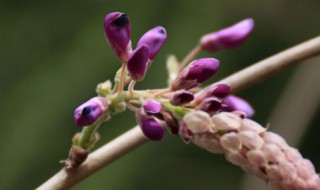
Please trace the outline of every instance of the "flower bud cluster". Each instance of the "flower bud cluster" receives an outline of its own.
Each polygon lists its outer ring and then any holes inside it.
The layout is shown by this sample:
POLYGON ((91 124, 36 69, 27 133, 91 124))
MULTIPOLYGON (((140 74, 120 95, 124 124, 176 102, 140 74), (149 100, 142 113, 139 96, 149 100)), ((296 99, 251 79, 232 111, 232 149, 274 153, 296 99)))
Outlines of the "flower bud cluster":
POLYGON ((126 66, 129 74, 132 80, 136 81, 140 81, 144 79, 146 72, 149 67, 151 62, 155 57, 158 53, 165 42, 167 36, 166 31, 162 26, 158 26, 146 32, 140 39, 137 44, 136 49, 132 50, 131 39, 131 31, 129 19, 127 15, 123 13, 118 12, 114 12, 109 14, 105 17, 104 24, 105 35, 108 42, 113 51, 126 66))
POLYGON ((264 180, 271 183, 275 188, 283 190, 320 190, 320 177, 315 171, 313 164, 307 159, 303 158, 297 149, 290 147, 282 137, 272 132, 268 131, 259 124, 252 120, 240 117, 236 114, 227 112, 218 113, 211 117, 206 113, 201 111, 189 112, 184 116, 183 121, 188 129, 192 131, 191 141, 198 146, 212 153, 220 153, 225 154, 226 159, 230 162, 240 167, 245 171, 251 173, 264 180))

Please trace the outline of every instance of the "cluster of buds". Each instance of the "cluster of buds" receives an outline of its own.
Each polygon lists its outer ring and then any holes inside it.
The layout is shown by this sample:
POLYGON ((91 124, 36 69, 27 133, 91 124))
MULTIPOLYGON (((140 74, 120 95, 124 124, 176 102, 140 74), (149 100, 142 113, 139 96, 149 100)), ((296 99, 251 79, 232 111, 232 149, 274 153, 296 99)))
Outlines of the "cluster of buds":
MULTIPOLYGON (((82 134, 75 135, 73 147, 68 160, 64 162, 70 168, 80 164, 84 161, 89 150, 98 139, 96 132, 99 125, 110 118, 114 114, 124 111, 126 107, 134 111, 138 125, 143 133, 149 140, 158 141, 163 140, 166 130, 171 134, 180 136, 183 141, 187 143, 191 142, 213 153, 224 153, 227 160, 236 165, 281 189, 288 190, 298 190, 302 189, 315 190, 320 188, 320 179, 310 161, 303 158, 297 150, 289 146, 280 136, 268 131, 257 123, 249 119, 254 115, 254 110, 246 100, 231 94, 231 85, 223 83, 215 83, 205 87, 200 87, 203 83, 212 77, 218 70, 220 66, 220 61, 211 57, 195 59, 196 54, 193 50, 180 65, 176 59, 169 59, 167 64, 169 76, 169 88, 163 89, 134 91, 134 83, 143 80, 149 67, 165 42, 167 35, 164 27, 158 26, 146 32, 137 43, 136 48, 132 50, 130 22, 127 14, 115 12, 107 15, 104 21, 105 36, 112 50, 123 64, 115 78, 115 84, 113 88, 111 82, 107 81, 98 85, 97 90, 99 96, 91 99, 78 107, 74 113, 74 118, 77 125, 83 128, 82 134), (129 83, 129 90, 124 92, 123 87, 129 83)), ((253 19, 249 18, 227 28, 205 35, 200 39, 197 50, 203 50, 214 52, 224 49, 235 48, 242 44, 252 31, 253 27, 253 19)))

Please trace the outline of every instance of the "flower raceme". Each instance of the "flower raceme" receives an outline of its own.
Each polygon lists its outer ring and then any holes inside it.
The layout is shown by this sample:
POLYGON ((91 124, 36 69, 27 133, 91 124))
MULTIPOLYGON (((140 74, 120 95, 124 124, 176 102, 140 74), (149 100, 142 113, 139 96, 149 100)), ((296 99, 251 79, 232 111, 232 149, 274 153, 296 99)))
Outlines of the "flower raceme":
MULTIPOLYGON (((167 62, 168 73, 171 77, 169 81, 169 87, 165 89, 145 90, 134 91, 134 83, 143 80, 150 65, 166 41, 167 35, 166 31, 161 25, 151 29, 142 35, 134 50, 132 50, 130 37, 131 33, 129 20, 126 14, 118 12, 107 14, 104 21, 105 35, 113 51, 123 63, 120 74, 116 76, 114 88, 109 80, 97 86, 97 91, 100 97, 93 98, 78 107, 74 112, 74 120, 78 126, 85 127, 81 135, 75 135, 73 149, 87 154, 98 138, 92 139, 99 125, 112 115, 123 111, 127 107, 134 111, 136 120, 145 137, 153 141, 160 141, 164 138, 165 128, 173 135, 178 135, 186 143, 192 142, 198 146, 212 153, 220 153, 225 154, 226 159, 230 162, 241 167, 245 171, 251 173, 264 180, 270 182, 275 187, 282 190, 320 190, 320 179, 310 161, 302 157, 298 151, 287 144, 284 139, 274 133, 270 132, 259 124, 247 118, 253 116, 254 110, 248 102, 241 98, 231 94, 231 85, 222 83, 215 83, 204 88, 198 87, 210 78, 218 71, 220 64, 219 60, 212 58, 201 58, 190 62, 195 56, 179 64, 174 58, 167 62), (130 80, 129 90, 124 92, 123 88, 130 80), (185 67, 185 63, 191 63, 185 67)), ((200 44, 201 50, 213 51, 234 48, 242 44, 251 32, 254 24, 252 19, 245 19, 237 24, 202 37, 200 44)), ((82 163, 85 159, 80 153, 81 163, 74 159, 74 154, 65 162, 69 168, 82 163)))

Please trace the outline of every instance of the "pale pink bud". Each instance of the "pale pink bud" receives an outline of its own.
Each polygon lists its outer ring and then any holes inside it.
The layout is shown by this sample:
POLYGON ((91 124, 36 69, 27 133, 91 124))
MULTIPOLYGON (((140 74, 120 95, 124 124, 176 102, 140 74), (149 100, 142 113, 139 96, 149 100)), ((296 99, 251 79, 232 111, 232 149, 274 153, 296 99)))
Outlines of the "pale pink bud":
POLYGON ((186 114, 183 118, 183 120, 186 124, 189 129, 194 133, 201 133, 206 131, 210 129, 213 125, 209 114, 205 112, 201 111, 194 111, 186 114))
POLYGON ((214 123, 216 129, 225 130, 235 130, 239 129, 242 123, 242 119, 237 116, 231 113, 226 112, 222 112, 215 115, 211 118, 213 123, 214 123))
POLYGON ((240 138, 238 134, 233 132, 225 134, 220 138, 220 140, 221 146, 228 151, 231 152, 239 151, 242 147, 242 143, 240 138))
POLYGON ((246 155, 248 159, 252 164, 257 166, 262 167, 266 166, 268 162, 265 158, 265 153, 261 150, 259 149, 256 149, 248 151, 246 155))
POLYGON ((242 44, 249 35, 251 32, 254 26, 254 22, 252 18, 248 18, 227 28, 225 28, 216 32, 208 34, 202 37, 200 41, 200 44, 202 48, 208 51, 217 51, 221 49, 229 49, 234 48, 242 44))
POLYGON ((230 152, 226 153, 226 160, 227 160, 232 163, 236 165, 240 166, 248 164, 248 160, 239 152, 230 152))
POLYGON ((223 153, 224 151, 220 143, 215 137, 213 133, 204 133, 200 134, 195 134, 193 139, 192 140, 193 143, 202 148, 207 150, 208 151, 212 153, 223 153))
POLYGON ((266 166, 266 171, 270 179, 271 178, 273 180, 280 180, 282 177, 280 172, 279 169, 278 165, 274 164, 271 165, 270 164, 267 168, 266 166))
POLYGON ((279 135, 273 132, 267 131, 269 132, 262 133, 261 136, 265 142, 265 143, 269 144, 273 144, 277 145, 282 148, 286 148, 289 147, 285 140, 279 135))
POLYGON ((283 150, 283 151, 287 160, 292 163, 295 164, 299 164, 303 158, 299 151, 297 149, 290 147, 288 147, 283 150))
POLYGON ((269 162, 276 163, 280 163, 284 161, 286 161, 285 158, 285 157, 279 146, 278 146, 274 144, 265 144, 262 148, 261 150, 264 151, 265 155, 265 157, 269 162))
POLYGON ((264 132, 267 130, 264 128, 258 123, 252 120, 248 119, 243 119, 242 122, 242 124, 239 130, 240 131, 245 131, 250 130, 248 131, 253 131, 259 134, 264 132))
POLYGON ((259 149, 263 146, 264 142, 262 138, 255 132, 251 131, 243 131, 239 133, 240 138, 243 143, 244 146, 249 149, 259 149))

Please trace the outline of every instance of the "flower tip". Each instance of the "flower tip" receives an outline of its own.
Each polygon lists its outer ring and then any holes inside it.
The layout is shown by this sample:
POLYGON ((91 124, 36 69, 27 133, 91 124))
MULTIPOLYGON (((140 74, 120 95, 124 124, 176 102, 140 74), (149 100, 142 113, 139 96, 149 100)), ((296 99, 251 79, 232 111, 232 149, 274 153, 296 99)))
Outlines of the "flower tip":
POLYGON ((229 95, 228 97, 223 100, 223 103, 227 105, 226 111, 242 111, 246 113, 247 117, 247 118, 251 118, 254 115, 255 111, 251 105, 245 100, 241 98, 234 95, 229 95))
POLYGON ((101 97, 96 97, 94 98, 93 98, 76 108, 74 112, 74 119, 76 124, 81 127, 87 126, 92 124, 98 120, 108 109, 108 105, 106 99, 105 99, 101 97))
POLYGON ((144 45, 146 45, 149 49, 150 54, 149 55, 149 59, 152 60, 153 60, 156 55, 157 55, 161 48, 164 44, 166 40, 167 36, 167 34, 165 28, 161 26, 158 26, 146 32, 140 39, 137 45, 137 47, 144 45))
POLYGON ((131 36, 131 32, 129 18, 126 14, 118 12, 112 12, 105 16, 104 23, 104 28, 106 37, 108 42, 112 49, 116 54, 122 61, 126 61, 130 52, 131 52, 131 42, 130 38, 131 36))

